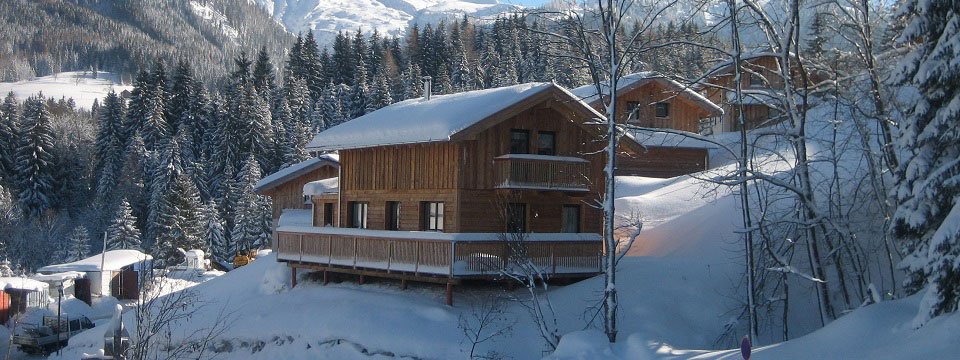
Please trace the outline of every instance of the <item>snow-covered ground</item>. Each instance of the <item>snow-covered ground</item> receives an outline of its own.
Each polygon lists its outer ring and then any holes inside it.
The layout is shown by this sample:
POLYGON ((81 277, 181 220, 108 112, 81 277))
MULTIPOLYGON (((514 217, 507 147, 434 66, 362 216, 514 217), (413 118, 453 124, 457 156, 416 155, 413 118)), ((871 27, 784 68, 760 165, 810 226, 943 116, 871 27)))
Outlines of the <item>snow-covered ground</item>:
POLYGON ((100 101, 112 90, 119 93, 125 90, 131 90, 132 86, 121 85, 121 81, 116 74, 100 71, 94 76, 93 72, 78 71, 74 72, 64 72, 17 82, 6 82, 0 83, 0 96, 4 96, 11 91, 21 101, 31 96, 41 93, 46 97, 55 99, 72 98, 78 108, 90 109, 95 100, 100 101))

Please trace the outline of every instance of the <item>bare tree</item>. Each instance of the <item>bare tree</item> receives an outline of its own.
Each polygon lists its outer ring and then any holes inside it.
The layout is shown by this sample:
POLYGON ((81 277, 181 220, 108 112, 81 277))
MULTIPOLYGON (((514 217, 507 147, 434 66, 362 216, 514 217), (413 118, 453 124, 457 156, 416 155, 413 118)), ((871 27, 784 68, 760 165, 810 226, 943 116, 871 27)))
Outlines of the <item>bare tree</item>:
POLYGON ((463 333, 465 341, 470 346, 468 355, 470 359, 492 360, 504 357, 495 351, 489 351, 482 354, 478 353, 478 346, 510 334, 517 320, 511 319, 505 311, 505 300, 502 296, 488 297, 484 296, 471 303, 471 311, 467 313, 461 313, 458 320, 459 327, 463 333))

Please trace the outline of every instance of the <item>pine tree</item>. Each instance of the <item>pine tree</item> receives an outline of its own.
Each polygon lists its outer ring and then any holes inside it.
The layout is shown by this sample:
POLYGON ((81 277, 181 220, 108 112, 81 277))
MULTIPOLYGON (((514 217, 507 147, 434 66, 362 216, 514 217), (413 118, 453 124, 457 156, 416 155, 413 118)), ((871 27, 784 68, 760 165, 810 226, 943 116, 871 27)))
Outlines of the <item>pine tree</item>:
POLYGON ((376 77, 372 91, 371 98, 368 104, 367 112, 371 112, 390 105, 393 101, 390 91, 390 85, 387 80, 386 74, 381 72, 376 77))
POLYGON ((960 18, 955 1, 939 0, 917 0, 904 3, 901 15, 907 19, 907 25, 901 39, 905 43, 914 45, 911 52, 902 59, 896 78, 903 84, 919 90, 919 96, 906 111, 905 119, 900 122, 900 137, 897 142, 901 156, 894 193, 899 205, 894 215, 894 233, 904 240, 907 255, 902 264, 908 271, 907 290, 911 292, 925 291, 914 325, 921 326, 932 317, 956 311, 960 303, 960 196, 960 105, 960 27, 960 18))
POLYGON ((125 160, 125 144, 127 136, 125 126, 125 108, 124 101, 112 90, 106 97, 98 118, 99 124, 96 140, 96 150, 99 161, 97 168, 97 193, 99 199, 104 200, 115 190, 121 175, 125 160))
POLYGON ((236 207, 235 222, 234 226, 232 230, 231 239, 235 245, 235 249, 240 251, 251 249, 259 238, 262 227, 260 214, 262 201, 258 198, 259 196, 253 192, 253 188, 261 177, 260 167, 251 155, 247 160, 238 176, 237 185, 234 189, 234 197, 237 201, 236 207))
POLYGON ((273 66, 271 62, 265 46, 263 46, 258 53, 256 61, 254 65, 252 76, 253 78, 253 86, 264 100, 268 102, 276 87, 276 78, 273 66))
POLYGON ((19 191, 17 202, 27 218, 38 217, 51 207, 53 192, 55 186, 52 174, 54 170, 53 157, 49 150, 53 148, 53 132, 50 122, 50 117, 42 98, 38 97, 31 97, 26 102, 23 110, 21 135, 16 154, 15 172, 19 191))
POLYGON ((203 238, 205 242, 205 250, 216 260, 221 263, 229 263, 234 255, 226 236, 223 222, 217 209, 213 202, 207 202, 202 209, 202 219, 204 223, 204 227, 203 238))
POLYGON ((82 226, 76 226, 71 232, 67 240, 65 245, 62 249, 63 255, 61 259, 58 259, 62 262, 74 262, 86 258, 90 252, 90 238, 87 229, 82 226))
POLYGON ((14 159, 20 125, 19 116, 19 111, 17 102, 12 92, 7 94, 2 105, 0 105, 0 177, 8 184, 10 183, 14 169, 15 159, 14 159))
POLYGON ((124 198, 118 208, 117 213, 113 220, 107 229, 107 250, 124 249, 128 249, 141 250, 141 234, 136 225, 137 220, 133 213, 131 206, 124 198))
POLYGON ((199 193, 192 181, 184 173, 179 173, 175 177, 168 191, 164 194, 157 218, 161 230, 157 235, 154 247, 154 252, 159 266, 168 266, 181 263, 184 259, 179 249, 185 250, 205 248, 206 240, 203 236, 206 226, 203 220, 199 193))

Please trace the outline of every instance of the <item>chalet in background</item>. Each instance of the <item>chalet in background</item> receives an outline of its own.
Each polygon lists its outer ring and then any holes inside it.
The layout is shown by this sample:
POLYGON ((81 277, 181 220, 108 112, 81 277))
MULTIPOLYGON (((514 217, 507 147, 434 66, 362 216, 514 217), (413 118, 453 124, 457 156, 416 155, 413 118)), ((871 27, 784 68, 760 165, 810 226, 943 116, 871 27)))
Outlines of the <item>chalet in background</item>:
MULTIPOLYGON (((743 91, 743 108, 745 123, 748 130, 769 125, 782 120, 781 112, 776 99, 781 98, 785 83, 781 73, 781 68, 779 54, 763 51, 756 51, 742 55, 742 63, 744 71, 741 77, 741 87, 743 91)), ((721 104, 724 110, 724 115, 717 127, 718 132, 739 131, 738 116, 738 103, 734 90, 734 68, 732 62, 724 62, 707 72, 702 90, 706 97, 716 104, 721 104)))
MULTIPOLYGON (((645 128, 671 129, 693 133, 712 133, 715 124, 719 122, 724 112, 721 108, 694 90, 668 78, 651 72, 642 72, 624 76, 619 80, 617 103, 618 115, 616 121, 645 128)), ((669 136, 665 134, 652 134, 648 131, 631 130, 631 136, 643 146, 640 152, 624 149, 617 163, 617 175, 667 178, 707 170, 709 162, 709 151, 714 145, 680 136, 669 136)), ((598 86, 590 84, 570 90, 573 94, 601 112, 605 102, 597 94, 598 86)))
MULTIPOLYGON (((586 278, 600 272, 602 211, 592 205, 603 196, 604 127, 589 122, 603 116, 562 87, 549 83, 533 83, 500 88, 414 99, 397 103, 319 133, 307 147, 311 152, 339 152, 338 176, 312 161, 296 171, 284 170, 261 181, 257 188, 275 198, 275 206, 290 206, 280 214, 275 232, 278 259, 292 268, 328 272, 371 276, 444 283, 448 290, 447 302, 452 302, 451 287, 465 279, 495 279, 501 276, 513 254, 504 234, 522 234, 526 256, 554 277, 586 278), (308 195, 311 210, 291 199, 308 195)), ((622 149, 640 153, 642 146, 628 138, 622 142, 622 149)))

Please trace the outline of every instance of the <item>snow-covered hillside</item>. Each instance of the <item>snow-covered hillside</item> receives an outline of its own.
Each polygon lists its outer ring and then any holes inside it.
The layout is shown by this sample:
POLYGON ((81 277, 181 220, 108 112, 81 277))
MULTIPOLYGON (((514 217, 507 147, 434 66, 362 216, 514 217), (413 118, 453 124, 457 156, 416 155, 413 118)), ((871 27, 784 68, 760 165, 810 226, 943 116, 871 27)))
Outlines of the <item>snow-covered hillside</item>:
POLYGON ((337 32, 344 30, 355 31, 360 28, 366 31, 376 30, 383 34, 392 36, 403 34, 409 24, 416 23, 435 23, 442 19, 458 18, 465 14, 475 17, 486 17, 519 9, 516 5, 502 4, 495 0, 252 0, 257 2, 263 7, 281 24, 289 31, 295 33, 310 29, 314 31, 320 46, 330 45, 337 32))
POLYGON ((65 98, 73 98, 78 108, 89 109, 95 100, 101 101, 112 90, 118 92, 125 90, 132 90, 131 86, 122 85, 119 77, 114 74, 102 71, 97 73, 76 71, 78 72, 65 72, 18 82, 8 82, 0 83, 0 95, 4 96, 11 91, 18 99, 22 100, 34 95, 42 93, 44 97, 56 99, 65 98))

